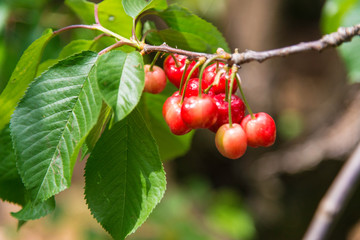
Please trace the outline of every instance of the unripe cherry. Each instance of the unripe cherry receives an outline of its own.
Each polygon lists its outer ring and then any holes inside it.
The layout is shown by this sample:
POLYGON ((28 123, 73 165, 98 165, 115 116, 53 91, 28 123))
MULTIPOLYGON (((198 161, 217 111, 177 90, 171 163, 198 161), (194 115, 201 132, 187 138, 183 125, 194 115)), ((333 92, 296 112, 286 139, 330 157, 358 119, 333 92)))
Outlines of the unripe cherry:
POLYGON ((276 126, 274 121, 271 116, 264 112, 254 113, 254 117, 252 120, 251 115, 248 115, 242 120, 241 125, 245 132, 247 136, 248 145, 252 147, 257 147, 261 146, 264 147, 268 147, 274 144, 276 137, 276 126))
POLYGON ((247 147, 247 137, 245 133, 240 125, 235 123, 234 125, 233 123, 231 128, 229 124, 225 124, 220 127, 217 132, 215 136, 215 143, 218 150, 222 155, 226 157, 231 159, 235 159, 239 158, 245 154, 247 147))
POLYGON ((182 106, 181 111, 181 116, 183 120, 187 126, 193 129, 202 128, 208 128, 216 122, 217 118, 217 109, 215 101, 209 96, 203 93, 202 98, 197 96, 193 96, 185 99, 182 106))
POLYGON ((165 73, 163 69, 159 67, 154 65, 152 71, 150 71, 150 65, 146 65, 144 66, 145 74, 145 83, 144 92, 148 92, 153 94, 157 94, 163 91, 166 86, 166 78, 165 73))

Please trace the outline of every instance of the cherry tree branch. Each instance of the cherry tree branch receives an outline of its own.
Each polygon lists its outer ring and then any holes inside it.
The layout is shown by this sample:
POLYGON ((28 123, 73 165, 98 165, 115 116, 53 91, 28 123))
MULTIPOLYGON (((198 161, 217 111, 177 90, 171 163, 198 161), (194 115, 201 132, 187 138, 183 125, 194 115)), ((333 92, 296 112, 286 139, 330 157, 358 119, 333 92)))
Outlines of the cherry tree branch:
POLYGON ((258 51, 246 50, 245 52, 229 54, 221 51, 221 54, 210 54, 188 51, 171 47, 166 44, 165 43, 159 46, 156 46, 145 44, 142 49, 145 54, 156 51, 161 52, 170 53, 174 53, 184 55, 194 59, 201 57, 205 57, 208 59, 218 55, 217 61, 228 62, 230 65, 235 64, 239 65, 253 61, 262 62, 268 59, 276 57, 285 57, 296 53, 314 50, 319 52, 330 47, 335 47, 340 45, 345 42, 351 41, 354 36, 360 35, 360 23, 351 27, 342 27, 337 30, 338 31, 324 36, 320 39, 315 41, 305 42, 290 46, 282 48, 266 51, 256 52, 258 51))
POLYGON ((345 164, 336 178, 328 191, 321 201, 310 225, 303 239, 306 240, 321 240, 325 238, 331 228, 343 209, 351 195, 358 183, 360 178, 360 143, 356 149, 348 160, 345 164))

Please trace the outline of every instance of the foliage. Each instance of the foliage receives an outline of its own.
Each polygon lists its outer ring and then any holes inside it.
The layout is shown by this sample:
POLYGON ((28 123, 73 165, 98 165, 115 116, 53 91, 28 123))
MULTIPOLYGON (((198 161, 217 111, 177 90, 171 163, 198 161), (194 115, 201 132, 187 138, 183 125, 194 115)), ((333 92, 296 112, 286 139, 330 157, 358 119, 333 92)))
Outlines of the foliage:
MULTIPOLYGON (((84 0, 65 0, 66 5, 78 15, 85 25, 77 25, 76 28, 85 28, 97 34, 95 38, 72 39, 59 53, 44 58, 45 48, 60 34, 75 27, 64 28, 56 31, 48 29, 24 51, 5 87, 1 87, 0 106, 0 199, 22 205, 23 209, 12 215, 19 220, 19 226, 30 220, 37 219, 51 213, 55 208, 55 195, 70 187, 75 163, 90 154, 85 169, 85 196, 89 209, 95 218, 114 239, 123 239, 135 231, 144 222, 163 197, 166 187, 166 180, 162 162, 183 155, 190 147, 192 133, 182 136, 173 136, 162 118, 162 106, 165 100, 174 90, 169 85, 163 93, 156 95, 143 93, 145 79, 144 66, 148 59, 144 55, 142 37, 148 43, 159 45, 165 42, 170 46, 197 52, 214 53, 219 48, 229 51, 228 44, 216 27, 180 6, 167 4, 165 0, 105 0, 98 4, 84 0), (166 24, 166 28, 158 30, 154 22, 141 22, 143 15, 153 14, 166 24)), ((209 226, 232 237, 252 238, 254 232, 253 226, 247 214, 234 202, 235 196, 224 193, 207 214, 209 226), (246 226, 240 232, 238 225, 246 226), (234 215, 241 216, 240 222, 234 215)), ((357 12, 360 7, 360 1, 342 1, 329 0, 324 11, 324 29, 328 31, 341 25, 348 25, 360 20, 357 12), (330 9, 333 4, 338 6, 336 14, 330 9), (331 14, 336 16, 334 21, 331 14)), ((349 69, 349 75, 352 81, 360 81, 359 51, 354 51, 359 44, 359 38, 354 44, 342 47, 341 52, 349 69)), ((6 18, 11 4, 29 4, 19 0, 7 5, 0 3, 0 18, 6 18)), ((0 63, 4 62, 3 43, 0 41, 0 63)), ((45 2, 38 0, 34 6, 41 6, 45 2)), ((0 35, 4 27, 0 20, 0 35)))
MULTIPOLYGON (((90 211, 103 227, 116 239, 123 239, 137 229, 146 219, 161 199, 165 191, 166 184, 165 175, 161 161, 172 159, 185 153, 190 145, 192 133, 182 137, 172 135, 164 122, 161 112, 162 104, 172 91, 171 87, 159 95, 143 94, 144 82, 144 58, 139 52, 140 43, 135 37, 141 37, 141 24, 136 24, 144 14, 154 14, 163 19, 168 25, 167 30, 148 35, 148 39, 155 39, 160 36, 166 39, 181 36, 186 38, 191 50, 198 51, 215 52, 218 47, 229 49, 221 34, 214 26, 183 8, 174 5, 168 6, 165 0, 146 1, 142 0, 130 1, 105 0, 98 4, 82 0, 67 0, 66 4, 80 17, 85 24, 94 24, 98 18, 102 25, 86 25, 91 29, 102 32, 107 35, 92 39, 74 39, 60 51, 57 57, 43 60, 44 50, 54 37, 66 30, 55 31, 47 30, 25 50, 0 97, 0 140, 1 144, 0 177, 0 198, 22 205, 23 209, 12 215, 19 220, 19 226, 30 220, 39 218, 52 212, 55 207, 55 195, 70 187, 74 166, 81 155, 91 154, 86 164, 86 180, 85 195, 90 211), (118 50, 99 52, 103 49, 115 43, 114 38, 129 43, 118 50)), ((179 43, 179 39, 168 42, 175 45, 179 43)))
MULTIPOLYGON (((329 33, 334 31, 341 26, 345 27, 354 25, 360 22, 360 0, 327 0, 323 9, 322 20, 322 28, 325 33, 329 33)), ((360 47, 360 38, 358 37, 353 39, 352 44, 344 44, 338 48, 340 54, 343 59, 345 64, 348 71, 349 82, 360 82, 360 51, 358 50, 360 47)))

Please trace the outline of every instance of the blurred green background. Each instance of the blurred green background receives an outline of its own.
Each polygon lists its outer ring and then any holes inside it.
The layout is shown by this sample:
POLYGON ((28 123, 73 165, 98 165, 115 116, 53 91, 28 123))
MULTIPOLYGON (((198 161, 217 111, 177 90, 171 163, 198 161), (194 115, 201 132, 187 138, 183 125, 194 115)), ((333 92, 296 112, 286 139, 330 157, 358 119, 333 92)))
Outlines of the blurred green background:
MULTIPOLYGON (((320 54, 315 52, 298 54, 290 57, 269 60, 261 64, 253 63, 244 65, 240 71, 245 92, 254 111, 264 111, 270 113, 277 121, 278 137, 275 145, 266 149, 249 149, 243 158, 235 161, 224 158, 216 151, 213 132, 199 130, 195 134, 190 152, 184 156, 165 163, 168 185, 165 197, 144 225, 128 239, 149 240, 199 240, 301 239, 319 202, 346 159, 360 139, 360 84, 349 84, 349 78, 356 82, 357 71, 350 71, 345 67, 355 63, 354 69, 360 69, 356 62, 360 57, 359 48, 349 47, 356 57, 346 59, 346 66, 341 57, 346 50, 346 46, 341 52, 331 49, 320 54)), ((231 49, 237 48, 241 51, 248 49, 261 51, 317 39, 323 35, 321 28, 333 31, 336 24, 349 24, 358 17, 359 1, 344 1, 328 0, 324 9, 325 0, 275 0, 271 1, 251 0, 184 0, 177 2, 216 25, 228 41, 231 49), (339 12, 351 9, 355 9, 352 17, 341 18, 339 12)), ((48 27, 55 29, 81 22, 61 0, 1 0, 0 5, 0 93, 3 89, 23 51, 48 27)), ((10 211, 17 211, 20 207, 0 201, 0 240, 27 239, 111 239, 91 216, 83 198, 83 162, 76 166, 72 187, 57 197, 57 209, 51 216, 25 224, 20 232, 16 232, 16 222, 10 215, 10 211)), ((360 240, 360 193, 358 188, 328 239, 360 240)), ((53 39, 45 50, 43 59, 56 58, 61 48, 75 38, 91 39, 95 36, 87 30, 73 30, 53 39)))

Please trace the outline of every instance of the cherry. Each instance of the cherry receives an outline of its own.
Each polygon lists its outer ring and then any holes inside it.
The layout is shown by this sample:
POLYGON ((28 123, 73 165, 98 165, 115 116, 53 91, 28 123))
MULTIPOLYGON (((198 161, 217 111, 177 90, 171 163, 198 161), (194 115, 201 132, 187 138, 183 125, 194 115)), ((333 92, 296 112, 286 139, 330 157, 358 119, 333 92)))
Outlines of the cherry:
POLYGON ((166 100, 163 106, 163 111, 162 109, 163 116, 172 133, 176 135, 183 135, 191 131, 191 130, 183 121, 181 115, 181 106, 180 104, 181 100, 181 96, 175 92, 175 93, 166 100))
POLYGON ((181 116, 186 125, 193 129, 202 128, 208 128, 213 125, 216 121, 217 117, 217 107, 215 101, 209 96, 204 93, 201 98, 197 96, 193 96, 185 99, 181 108, 181 116))
MULTIPOLYGON (((193 79, 189 79, 188 85, 187 85, 185 93, 185 97, 198 96, 199 86, 199 79, 197 78, 191 78, 193 79)), ((203 91, 210 86, 207 84, 202 80, 202 87, 201 87, 203 91)), ((210 90, 207 94, 211 96, 215 94, 213 92, 210 88, 210 90)), ((181 91, 183 93, 184 86, 181 91)))
MULTIPOLYGON (((166 75, 170 82, 173 83, 178 89, 180 86, 181 80, 183 73, 185 69, 185 62, 187 58, 187 57, 182 55, 174 54, 174 56, 179 64, 179 67, 177 67, 173 57, 170 54, 164 61, 163 67, 166 75)), ((184 81, 186 80, 186 78, 196 63, 192 61, 187 69, 184 81)), ((199 72, 197 68, 191 76, 191 78, 195 78, 197 77, 199 72)))
POLYGON ((150 65, 146 65, 144 66, 145 74, 145 83, 144 92, 148 92, 150 93, 157 94, 163 91, 166 86, 166 77, 163 69, 159 67, 154 65, 152 71, 150 71, 150 65))
POLYGON ((220 127, 217 132, 215 136, 215 143, 217 148, 222 155, 228 158, 232 159, 236 159, 242 156, 246 152, 247 146, 247 137, 241 126, 239 124, 233 123, 231 128, 229 124, 225 124, 220 127))
MULTIPOLYGON (((211 89, 213 90, 215 94, 224 93, 225 93, 226 87, 226 81, 228 84, 229 90, 230 88, 230 82, 231 84, 230 76, 232 72, 230 68, 228 76, 226 73, 221 74, 218 84, 214 84, 211 89)), ((217 63, 215 63, 205 68, 203 75, 204 83, 208 85, 209 85, 214 82, 217 74, 216 68, 217 70, 217 63)), ((236 81, 234 81, 233 86, 233 92, 231 93, 235 93, 237 89, 237 85, 236 81)), ((218 70, 219 70, 225 66, 225 64, 220 62, 218 64, 218 70)))
MULTIPOLYGON (((218 110, 218 115, 217 120, 215 124, 209 128, 211 131, 215 132, 224 124, 229 123, 228 107, 228 103, 225 99, 225 93, 221 93, 214 96, 213 97, 217 106, 218 110)), ((245 106, 242 100, 237 96, 232 94, 231 99, 231 107, 232 123, 236 123, 240 124, 245 115, 245 106)))
POLYGON ((271 116, 263 112, 258 113, 254 114, 254 118, 251 118, 251 115, 247 115, 242 121, 241 124, 247 136, 248 145, 252 147, 256 147, 260 146, 267 147, 271 146, 275 142, 276 136, 276 126, 274 121, 271 116))

